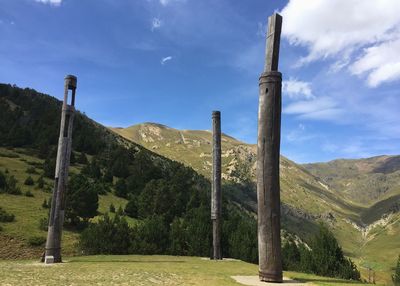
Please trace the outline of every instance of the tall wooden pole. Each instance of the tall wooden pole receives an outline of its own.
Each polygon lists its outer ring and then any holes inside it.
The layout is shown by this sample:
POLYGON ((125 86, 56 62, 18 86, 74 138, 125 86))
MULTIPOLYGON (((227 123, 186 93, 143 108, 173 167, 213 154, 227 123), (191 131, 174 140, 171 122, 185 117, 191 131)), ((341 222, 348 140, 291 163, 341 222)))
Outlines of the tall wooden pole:
POLYGON ((211 218, 213 226, 213 259, 218 260, 222 259, 221 242, 221 130, 220 111, 213 111, 212 114, 213 136, 213 164, 212 183, 211 206, 211 218))
POLYGON ((282 282, 282 268, 281 245, 280 231, 281 227, 280 218, 280 181, 279 171, 280 149, 281 117, 281 83, 282 79, 281 74, 278 70, 279 50, 282 21, 282 16, 275 14, 268 19, 268 31, 267 38, 266 59, 263 73, 261 74, 259 82, 259 102, 258 125, 257 176, 258 218, 258 240, 259 262, 259 277, 261 281, 272 282, 282 282))
POLYGON ((55 182, 50 213, 48 231, 44 261, 46 263, 57 263, 62 262, 61 253, 61 240, 65 209, 65 200, 69 169, 72 140, 72 132, 75 109, 75 95, 77 83, 77 78, 71 74, 65 77, 64 96, 62 109, 59 140, 55 173, 55 182), (68 104, 68 93, 71 89, 71 104, 68 104))

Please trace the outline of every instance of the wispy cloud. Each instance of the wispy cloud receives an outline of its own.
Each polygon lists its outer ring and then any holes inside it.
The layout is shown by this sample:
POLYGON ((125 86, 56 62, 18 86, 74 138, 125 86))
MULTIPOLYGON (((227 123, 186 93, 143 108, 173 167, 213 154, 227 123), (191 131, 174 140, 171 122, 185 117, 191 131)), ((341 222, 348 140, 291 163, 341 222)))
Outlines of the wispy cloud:
POLYGON ((287 142, 302 142, 306 141, 311 140, 317 137, 317 135, 313 134, 307 134, 305 125, 301 123, 299 123, 297 127, 298 128, 293 129, 286 133, 285 138, 287 142))
POLYGON ((284 95, 286 95, 293 99, 298 98, 302 98, 311 99, 315 98, 315 97, 312 92, 311 83, 309 82, 300 81, 296 79, 292 78, 288 80, 283 82, 282 88, 283 90, 284 95))
POLYGON ((164 6, 166 6, 172 3, 177 2, 186 2, 186 0, 159 0, 160 4, 164 6))
POLYGON ((336 101, 329 97, 321 97, 310 100, 304 100, 291 103, 284 108, 283 111, 286 114, 296 115, 300 118, 305 119, 328 120, 332 120, 336 121, 340 119, 338 116, 342 113, 342 109, 338 107, 338 105, 336 101))
POLYGON ((371 87, 376 87, 383 83, 400 79, 400 18, 397 13, 400 9, 400 1, 396 0, 367 1, 357 0, 329 0, 309 1, 306 6, 302 0, 291 0, 281 12, 285 20, 283 27, 283 36, 287 38, 291 44, 306 47, 309 54, 298 61, 299 65, 322 59, 334 59, 333 71, 349 65, 350 73, 366 76, 367 84, 371 87))
POLYGON ((258 27, 256 35, 260 37, 265 37, 267 32, 267 25, 260 22, 258 22, 258 27))
POLYGON ((160 28, 162 26, 162 22, 158 17, 157 19, 156 17, 152 19, 151 31, 153 31, 160 28))
POLYGON ((62 0, 35 0, 35 1, 40 3, 52 5, 56 6, 60 6, 62 2, 62 0))
POLYGON ((172 56, 168 56, 161 59, 161 65, 163 65, 167 63, 167 62, 172 60, 174 58, 172 56))

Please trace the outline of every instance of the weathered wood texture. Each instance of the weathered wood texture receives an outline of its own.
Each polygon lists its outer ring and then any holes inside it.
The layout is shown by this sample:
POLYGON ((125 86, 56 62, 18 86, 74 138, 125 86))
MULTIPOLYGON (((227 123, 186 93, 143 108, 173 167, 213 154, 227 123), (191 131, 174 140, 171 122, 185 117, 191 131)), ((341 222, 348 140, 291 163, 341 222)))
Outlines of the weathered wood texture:
POLYGON ((268 18, 268 29, 266 43, 266 57, 265 61, 264 72, 273 71, 277 71, 278 69, 279 58, 280 40, 281 31, 282 23, 282 17, 278 14, 274 14, 268 18))
POLYGON ((282 21, 282 17, 276 14, 269 18, 269 27, 267 39, 266 64, 264 73, 260 76, 259 87, 258 139, 257 162, 257 187, 258 209, 258 240, 259 262, 259 276, 261 281, 274 282, 282 282, 282 268, 280 226, 280 190, 279 171, 280 149, 281 117, 281 73, 277 71, 278 67, 280 34, 282 21))
POLYGON ((212 184, 211 207, 211 218, 213 225, 213 252, 212 259, 222 259, 221 242, 221 176, 221 130, 220 111, 213 111, 212 116, 213 140, 213 155, 212 178, 212 184))
POLYGON ((62 228, 64 220, 65 208, 65 202, 68 176, 72 141, 72 133, 75 109, 74 107, 75 101, 75 96, 77 80, 76 76, 68 75, 65 79, 64 99, 62 109, 59 140, 58 147, 55 174, 55 183, 53 193, 49 222, 44 261, 57 263, 62 262, 61 251, 61 246, 62 228), (70 89, 72 92, 71 97, 71 104, 68 104, 68 93, 70 89), (53 257, 53 259, 46 259, 46 257, 53 257))

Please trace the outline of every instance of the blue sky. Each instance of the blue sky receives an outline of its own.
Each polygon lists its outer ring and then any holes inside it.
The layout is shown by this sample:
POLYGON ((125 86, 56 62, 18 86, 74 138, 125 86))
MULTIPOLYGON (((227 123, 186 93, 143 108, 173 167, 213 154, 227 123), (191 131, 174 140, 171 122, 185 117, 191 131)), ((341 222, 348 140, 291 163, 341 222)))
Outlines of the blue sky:
POLYGON ((222 131, 246 142, 255 143, 257 131, 258 79, 264 65, 265 27, 268 16, 277 11, 283 15, 283 29, 279 68, 284 77, 283 94, 282 154, 297 162, 325 161, 337 158, 355 158, 386 154, 400 154, 400 16, 400 0, 367 1, 363 0, 293 0, 289 1, 237 0, 0 0, 0 82, 16 84, 21 87, 30 87, 61 99, 63 91, 63 77, 70 73, 78 76, 77 107, 95 120, 107 126, 127 126, 143 122, 157 122, 179 129, 211 129, 211 110, 222 110, 222 131))

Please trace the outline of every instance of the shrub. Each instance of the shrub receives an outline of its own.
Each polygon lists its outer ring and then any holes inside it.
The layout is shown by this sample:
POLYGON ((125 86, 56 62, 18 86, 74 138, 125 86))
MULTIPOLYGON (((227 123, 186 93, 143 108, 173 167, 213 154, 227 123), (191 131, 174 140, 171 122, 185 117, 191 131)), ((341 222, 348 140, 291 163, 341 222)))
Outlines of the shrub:
POLYGON ((139 224, 136 227, 132 233, 132 246, 130 252, 137 254, 144 254, 148 255, 159 254, 163 254, 167 250, 169 243, 168 229, 162 216, 154 216, 153 217, 145 219, 139 224))
POLYGON ((34 181, 32 177, 30 176, 28 176, 25 181, 24 184, 29 186, 34 185, 34 181))
POLYGON ((127 204, 124 211, 126 215, 133 218, 137 218, 138 216, 138 211, 136 203, 134 199, 131 199, 127 204))
POLYGON ((124 212, 121 206, 119 206, 118 211, 117 209, 116 213, 118 216, 123 216, 124 214, 124 212))
POLYGON ((98 194, 96 190, 94 185, 88 180, 88 178, 80 174, 78 175, 72 175, 69 183, 68 198, 66 208, 66 213, 65 215, 72 225, 77 225, 81 219, 87 220, 97 215, 98 203, 98 194))
POLYGON ((39 221, 39 222, 38 226, 39 230, 47 231, 48 229, 48 218, 44 218, 46 217, 42 218, 39 221))
POLYGON ((42 204, 42 208, 43 208, 47 209, 51 207, 51 196, 48 200, 48 202, 45 198, 42 204))
POLYGON ((110 214, 111 213, 115 213, 116 209, 115 211, 115 206, 111 203, 109 207, 110 214))
POLYGON ((35 167, 31 166, 32 167, 28 167, 26 170, 26 173, 29 174, 37 174, 35 167))
POLYGON ((115 194, 116 196, 126 198, 127 196, 127 187, 126 183, 124 179, 120 179, 116 182, 115 187, 115 194))
POLYGON ((400 286, 400 255, 399 255, 396 268, 395 269, 395 273, 392 275, 392 279, 395 286, 400 286))
POLYGON ((86 153, 81 152, 81 153, 78 158, 77 161, 77 163, 82 164, 87 164, 88 162, 87 158, 85 154, 86 153))
POLYGON ((28 191, 25 192, 25 196, 28 197, 34 197, 33 193, 32 192, 28 190, 28 191))
POLYGON ((14 221, 15 217, 13 214, 8 213, 0 207, 0 222, 10 222, 14 221))
POLYGON ((43 176, 40 176, 37 181, 37 184, 38 188, 43 189, 45 181, 44 183, 44 181, 43 176))
POLYGON ((4 173, 0 171, 0 193, 3 189, 4 192, 6 190, 7 184, 6 177, 4 173))
POLYGON ((35 237, 30 237, 28 241, 29 245, 34 246, 43 246, 45 243, 46 242, 46 238, 45 238, 41 236, 33 236, 35 237))
POLYGON ((44 162, 43 164, 44 176, 48 178, 54 178, 55 172, 56 162, 56 158, 51 156, 48 156, 44 162))
POLYGON ((131 245, 130 236, 131 229, 125 219, 116 214, 114 218, 110 218, 106 213, 103 218, 100 218, 98 223, 92 224, 81 233, 79 244, 85 254, 127 254, 130 246, 131 245))
POLYGON ((5 192, 9 194, 17 195, 21 195, 22 193, 19 187, 17 187, 17 182, 18 182, 13 175, 6 177, 6 185, 5 192))
POLYGON ((0 226, 0 233, 3 229, 2 226, 0 226))

